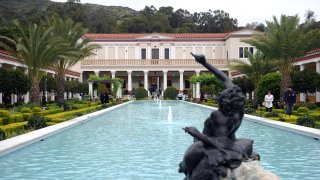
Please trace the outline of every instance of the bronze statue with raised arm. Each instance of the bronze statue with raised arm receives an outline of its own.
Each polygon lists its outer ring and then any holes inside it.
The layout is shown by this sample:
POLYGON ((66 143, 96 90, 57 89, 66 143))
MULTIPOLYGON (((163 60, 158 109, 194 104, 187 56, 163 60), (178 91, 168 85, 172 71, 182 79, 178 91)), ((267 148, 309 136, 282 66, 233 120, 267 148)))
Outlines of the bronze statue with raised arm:
POLYGON ((185 173, 187 180, 218 180, 227 175, 228 168, 233 169, 240 166, 241 162, 250 159, 260 159, 259 155, 253 152, 253 140, 249 139, 237 139, 235 133, 237 131, 241 124, 244 113, 245 97, 240 88, 232 83, 232 81, 221 71, 207 63, 204 55, 191 54, 195 57, 195 60, 201 64, 214 74, 217 78, 223 82, 225 89, 217 95, 217 101, 219 105, 219 109, 212 112, 209 118, 204 123, 204 128, 202 133, 198 131, 195 127, 190 127, 182 128, 189 134, 194 137, 195 141, 186 151, 183 160, 179 165, 179 172, 185 173))

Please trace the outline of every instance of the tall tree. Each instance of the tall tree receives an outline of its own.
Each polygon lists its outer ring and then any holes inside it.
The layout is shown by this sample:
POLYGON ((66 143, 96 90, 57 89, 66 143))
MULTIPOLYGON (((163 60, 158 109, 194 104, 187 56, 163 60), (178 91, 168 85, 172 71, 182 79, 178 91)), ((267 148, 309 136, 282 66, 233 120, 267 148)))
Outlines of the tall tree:
POLYGON ((252 52, 245 51, 245 52, 248 56, 249 63, 248 61, 248 63, 244 61, 240 60, 234 60, 234 62, 230 64, 230 68, 237 71, 247 75, 252 81, 254 86, 254 92, 255 96, 254 99, 256 99, 256 90, 260 80, 262 76, 266 74, 275 70, 275 66, 264 58, 264 54, 259 51, 258 51, 254 54, 250 53, 252 52))
POLYGON ((308 93, 314 93, 318 90, 320 90, 320 74, 317 73, 317 72, 306 69, 305 70, 296 72, 294 72, 291 74, 292 82, 292 86, 295 91, 300 93, 304 93, 306 94, 306 98, 308 101, 308 93))
POLYGON ((75 23, 69 18, 64 20, 59 17, 55 16, 49 20, 49 25, 53 27, 53 35, 60 37, 63 39, 65 39, 68 45, 64 52, 63 56, 59 56, 56 60, 53 65, 56 69, 57 73, 58 88, 57 97, 57 105, 62 106, 64 102, 64 95, 65 75, 66 71, 72 66, 80 60, 87 56, 94 55, 93 50, 100 47, 96 44, 88 44, 92 41, 89 39, 84 37, 84 34, 87 33, 87 29, 83 28, 80 23, 75 23))
POLYGON ((24 30, 22 26, 16 21, 13 21, 17 31, 11 31, 11 37, 1 36, 0 37, 3 41, 0 41, 0 46, 2 47, 12 55, 22 61, 27 65, 28 69, 28 73, 31 80, 30 98, 31 102, 39 103, 40 100, 39 83, 40 80, 44 74, 43 70, 50 66, 56 57, 62 55, 61 53, 66 46, 67 45, 64 40, 58 37, 52 37, 52 27, 47 28, 43 26, 37 26, 36 24, 30 25, 24 30))
POLYGON ((267 21, 267 32, 264 34, 257 34, 251 39, 244 40, 244 42, 248 43, 254 46, 265 54, 268 59, 274 60, 277 64, 281 73, 281 95, 285 92, 286 87, 292 84, 291 83, 290 73, 292 72, 293 68, 293 64, 296 58, 301 56, 312 49, 318 44, 315 42, 315 38, 319 37, 320 29, 313 30, 309 31, 305 31, 304 27, 300 29, 298 26, 299 20, 298 16, 287 16, 283 15, 280 17, 280 21, 274 16, 272 21, 267 21))

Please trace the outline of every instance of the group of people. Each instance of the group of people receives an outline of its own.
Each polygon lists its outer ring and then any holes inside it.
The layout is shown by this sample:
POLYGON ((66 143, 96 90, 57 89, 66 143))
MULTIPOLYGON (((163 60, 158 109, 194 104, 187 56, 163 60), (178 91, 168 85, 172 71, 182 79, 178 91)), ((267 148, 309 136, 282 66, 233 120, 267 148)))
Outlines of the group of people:
MULTIPOLYGON (((290 116, 292 113, 293 106, 296 102, 296 93, 291 89, 293 88, 289 87, 288 88, 284 95, 284 99, 286 106, 286 114, 290 116)), ((263 104, 265 107, 267 112, 271 112, 272 110, 274 97, 269 89, 267 96, 266 94, 264 98, 264 102, 263 104)))

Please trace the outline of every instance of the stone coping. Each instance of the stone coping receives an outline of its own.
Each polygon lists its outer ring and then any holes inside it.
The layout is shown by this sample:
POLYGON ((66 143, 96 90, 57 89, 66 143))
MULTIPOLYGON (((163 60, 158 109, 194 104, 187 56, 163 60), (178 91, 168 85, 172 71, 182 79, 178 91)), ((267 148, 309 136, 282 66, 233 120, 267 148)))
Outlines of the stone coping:
POLYGON ((3 141, 0 141, 0 157, 5 156, 5 155, 22 148, 26 146, 49 137, 58 133, 66 130, 73 127, 86 122, 90 120, 94 117, 100 116, 101 115, 106 112, 111 111, 134 101, 130 101, 114 106, 88 114, 63 122, 37 130, 24 134, 7 139, 3 141))
MULTIPOLYGON (((294 124, 287 123, 278 121, 272 120, 265 118, 251 115, 245 114, 245 116, 247 119, 248 120, 256 123, 260 123, 269 126, 284 130, 307 136, 313 138, 317 140, 320 140, 320 131, 319 129, 311 128, 294 124)), ((218 108, 213 107, 205 105, 193 103, 191 102, 182 101, 184 102, 195 105, 210 109, 217 110, 218 108)))

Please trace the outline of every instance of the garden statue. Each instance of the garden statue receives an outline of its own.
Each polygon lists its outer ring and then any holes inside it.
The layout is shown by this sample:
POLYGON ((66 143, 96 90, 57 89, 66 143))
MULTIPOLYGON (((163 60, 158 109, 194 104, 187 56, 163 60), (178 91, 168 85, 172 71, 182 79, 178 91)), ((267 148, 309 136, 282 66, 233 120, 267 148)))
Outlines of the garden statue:
POLYGON ((213 180, 220 179, 227 176, 227 169, 234 169, 241 165, 242 162, 251 159, 260 159, 259 155, 253 151, 253 140, 249 139, 236 139, 235 132, 237 131, 241 124, 244 113, 245 97, 240 88, 232 83, 232 82, 225 74, 206 62, 205 55, 196 55, 191 53, 195 58, 197 62, 201 64, 214 74, 217 78, 223 82, 225 88, 216 98, 219 105, 219 109, 212 112, 209 118, 204 123, 204 128, 202 133, 198 131, 195 127, 182 128, 193 137, 195 142, 189 147, 185 153, 183 160, 179 165, 179 172, 185 173, 187 180, 213 180))

